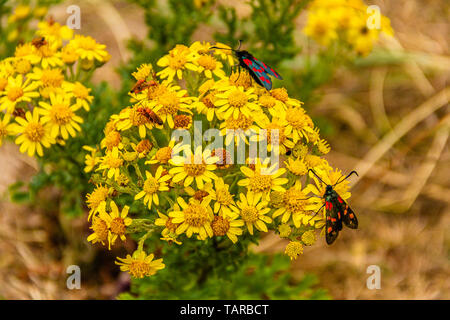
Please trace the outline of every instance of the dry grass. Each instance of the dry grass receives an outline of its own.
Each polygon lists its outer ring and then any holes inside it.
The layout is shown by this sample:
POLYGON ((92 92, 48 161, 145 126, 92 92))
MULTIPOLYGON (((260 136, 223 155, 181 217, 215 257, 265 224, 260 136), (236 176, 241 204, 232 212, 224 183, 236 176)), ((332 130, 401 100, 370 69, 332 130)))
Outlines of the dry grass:
MULTIPOLYGON (((448 148, 449 124, 448 87, 450 71, 448 14, 450 9, 446 1, 397 0, 393 1, 374 1, 391 20, 396 33, 396 40, 385 42, 386 46, 407 56, 404 63, 353 70, 339 70, 333 82, 324 89, 321 103, 312 112, 314 116, 328 117, 335 127, 335 132, 328 139, 334 151, 327 157, 331 164, 347 172, 355 168, 364 174, 353 187, 351 203, 360 220, 360 230, 344 230, 335 244, 328 248, 322 241, 310 248, 291 267, 296 277, 308 272, 316 272, 322 285, 337 299, 450 299, 449 236, 449 166, 450 154, 448 148), (366 289, 366 268, 373 264, 380 266, 382 273, 381 291, 366 289)), ((82 263, 91 259, 105 259, 98 265, 113 266, 113 255, 102 251, 100 255, 78 235, 86 232, 83 221, 68 222, 57 218, 57 213, 41 212, 11 204, 4 198, 0 205, 0 297, 20 299, 39 298, 43 299, 112 298, 123 279, 117 280, 117 272, 108 268, 92 270, 86 286, 80 291, 70 291, 65 288, 65 269, 74 258, 82 263)), ((81 10, 85 13, 83 31, 100 39, 113 51, 113 60, 97 76, 97 80, 105 79, 116 85, 120 82, 113 68, 128 54, 120 42, 130 34, 141 37, 145 34, 142 17, 131 6, 121 3, 105 7, 112 15, 100 14, 89 4, 83 1, 81 10), (120 28, 111 28, 110 18, 114 16, 120 12, 120 28)), ((7 145, 0 149, 0 160, 3 170, 0 180, 0 193, 4 192, 7 185, 19 178, 26 179, 35 171, 35 164, 26 157, 19 154, 15 146, 7 145)), ((282 251, 286 243, 270 234, 256 250, 266 252, 282 251)), ((64 6, 54 9, 55 17, 64 17, 64 6)))

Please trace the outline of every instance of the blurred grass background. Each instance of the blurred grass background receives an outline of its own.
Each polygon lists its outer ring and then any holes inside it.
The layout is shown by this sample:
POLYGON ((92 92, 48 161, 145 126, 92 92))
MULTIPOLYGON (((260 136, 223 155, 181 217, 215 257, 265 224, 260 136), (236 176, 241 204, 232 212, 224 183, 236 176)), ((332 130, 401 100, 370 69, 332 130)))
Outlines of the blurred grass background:
MULTIPOLYGON (((321 133, 330 143, 333 151, 326 156, 330 163, 346 172, 356 169, 362 176, 358 179, 352 178, 354 185, 350 202, 360 221, 360 228, 356 231, 344 230, 336 243, 329 247, 322 241, 309 248, 292 265, 292 274, 300 279, 305 273, 316 273, 322 287, 335 299, 450 299, 449 164, 449 93, 450 59, 448 42, 450 6, 447 0, 398 0, 394 1, 365 1, 380 6, 383 14, 390 17, 396 38, 384 42, 396 55, 374 55, 356 62, 352 68, 339 68, 327 86, 320 88, 320 101, 310 112, 316 122, 325 121, 329 129, 321 133), (368 265, 378 265, 381 269, 381 290, 369 290, 366 286, 368 265), (445 103, 436 113, 432 111, 445 103)), ((7 144, 0 149, 0 195, 0 297, 8 299, 55 299, 112 298, 127 286, 127 276, 120 274, 114 264, 114 252, 100 251, 86 243, 87 227, 83 217, 70 220, 59 213, 10 203, 6 192, 9 184, 19 180, 27 180, 37 169, 33 159, 21 154, 15 145, 7 144), (76 255, 78 261, 82 261, 82 290, 67 290, 65 286, 66 269, 76 255)), ((139 8, 124 1, 67 1, 50 9, 56 21, 65 22, 67 5, 74 3, 81 7, 83 34, 90 35, 106 45, 113 58, 95 76, 94 81, 107 81, 116 88, 120 89, 120 77, 114 70, 131 56, 124 41, 132 36, 142 40, 147 33, 143 14, 139 8)), ((271 253, 282 251, 287 243, 269 234, 254 251, 271 253)), ((211 40, 212 30, 205 24, 194 35, 194 40, 211 40)), ((239 14, 244 15, 249 11, 244 1, 235 1, 239 14)), ((43 203, 55 200, 51 189, 43 195, 43 203)), ((300 33, 306 17, 302 13, 297 22, 297 29, 300 33)))

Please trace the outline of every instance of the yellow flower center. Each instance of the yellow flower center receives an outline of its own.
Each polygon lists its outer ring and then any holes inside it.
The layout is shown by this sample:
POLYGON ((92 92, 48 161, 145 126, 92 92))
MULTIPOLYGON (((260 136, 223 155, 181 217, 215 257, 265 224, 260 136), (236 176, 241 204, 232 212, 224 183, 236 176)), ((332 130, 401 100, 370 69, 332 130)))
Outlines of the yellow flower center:
POLYGON ((306 162, 308 167, 311 168, 322 165, 324 163, 324 159, 320 158, 319 156, 313 155, 306 155, 305 160, 306 162))
POLYGON ((211 223, 211 227, 215 236, 225 236, 230 228, 230 224, 228 220, 220 216, 215 216, 213 221, 211 223))
POLYGON ((323 20, 317 20, 315 24, 313 26, 313 34, 317 36, 321 36, 326 34, 328 29, 329 29, 327 21, 323 20))
POLYGON ((198 58, 197 62, 199 65, 205 69, 210 70, 215 70, 217 65, 216 61, 212 56, 208 55, 202 55, 198 58))
POLYGON ((50 115, 51 118, 54 123, 60 125, 64 125, 70 122, 73 118, 74 114, 69 105, 60 103, 61 104, 56 104, 52 106, 52 109, 50 115))
POLYGON ((92 193, 87 195, 87 204, 90 209, 97 208, 102 201, 105 201, 108 195, 108 188, 102 186, 98 186, 92 193))
POLYGON ((304 232, 301 237, 302 241, 305 245, 310 245, 314 244, 316 240, 316 236, 314 231, 310 230, 305 232, 304 232))
POLYGON ((269 95, 261 95, 263 96, 259 97, 259 102, 262 107, 269 108, 273 108, 276 104, 276 99, 273 97, 269 95))
POLYGON ((292 259, 296 259, 298 255, 303 253, 303 247, 300 242, 296 241, 292 241, 286 246, 285 253, 286 254, 292 259))
POLYGON ((42 124, 38 123, 29 123, 26 127, 24 133, 29 140, 33 142, 40 142, 45 134, 45 130, 42 124))
POLYGON ((74 86, 72 90, 72 92, 77 98, 84 99, 88 98, 89 94, 89 91, 86 87, 81 84, 77 82, 74 86))
POLYGON ((241 108, 245 106, 247 104, 248 100, 248 98, 246 94, 239 90, 233 90, 228 97, 228 101, 231 107, 237 108, 241 108))
POLYGON ((284 88, 278 88, 271 90, 271 95, 276 99, 283 102, 287 102, 289 97, 288 96, 287 90, 284 88))
POLYGON ((187 60, 186 56, 184 54, 180 54, 178 55, 172 56, 168 56, 169 64, 169 68, 172 69, 176 70, 183 69, 185 64, 186 64, 187 60))
POLYGON ((163 147, 157 151, 155 157, 159 162, 166 163, 171 159, 172 149, 173 148, 167 147, 163 147))
POLYGON ((149 179, 148 177, 144 183, 143 190, 148 194, 153 194, 157 192, 159 187, 159 183, 154 177, 150 177, 149 179))
POLYGON ((111 232, 118 235, 123 235, 125 232, 126 228, 125 224, 124 219, 120 217, 115 217, 111 222, 110 229, 111 227, 111 232))
POLYGON ((221 204, 225 205, 229 205, 232 204, 233 198, 228 190, 224 188, 220 188, 216 190, 216 201, 221 204))
POLYGON ((170 232, 175 233, 176 230, 178 226, 178 224, 175 224, 172 222, 173 218, 168 218, 168 219, 165 224, 165 226, 170 232))
POLYGON ((54 51, 51 49, 49 45, 44 45, 39 48, 38 53, 44 58, 52 57, 54 55, 54 51))
POLYGON ((199 227, 203 226, 208 222, 209 218, 208 212, 207 210, 204 206, 197 204, 192 204, 192 203, 188 205, 188 206, 184 211, 185 220, 188 225, 194 227, 199 227))
POLYGON ((229 117, 226 121, 226 128, 229 129, 235 129, 233 130, 241 129, 245 131, 252 125, 253 121, 253 120, 240 113, 237 119, 234 119, 234 117, 229 117))
POLYGON ((192 156, 190 164, 184 164, 184 169, 189 176, 193 176, 193 177, 202 175, 206 170, 206 164, 202 161, 204 160, 200 159, 197 159, 193 156, 192 156), (200 160, 203 162, 199 164, 197 163, 200 162, 200 160))
POLYGON ((106 165, 111 168, 119 168, 123 163, 123 159, 118 158, 113 156, 112 154, 108 154, 106 157, 105 162, 106 165))
POLYGON ((97 236, 97 238, 101 241, 106 241, 106 240, 108 236, 108 229, 107 225, 105 221, 97 217, 95 217, 92 224, 92 229, 97 236))
POLYGON ((117 131, 111 131, 105 138, 105 144, 108 150, 112 150, 114 147, 118 146, 121 141, 121 136, 119 132, 117 131))
POLYGON ((175 93, 173 92, 166 92, 158 97, 158 101, 162 106, 160 110, 161 114, 175 114, 178 110, 179 103, 179 99, 175 93))
POLYGON ((158 84, 154 86, 150 86, 148 89, 147 94, 148 99, 152 100, 162 95, 168 91, 166 87, 162 85, 158 84))
POLYGON ((295 213, 304 211, 304 207, 306 203, 305 197, 306 198, 307 198, 305 194, 300 190, 294 187, 292 187, 285 192, 283 196, 284 205, 288 211, 295 213))
POLYGON ((136 108, 132 109, 131 109, 129 114, 129 118, 133 126, 137 126, 138 127, 145 124, 150 121, 142 114, 143 113, 138 112, 136 108))
POLYGON ((176 115, 174 118, 174 129, 181 128, 188 128, 188 126, 192 123, 192 119, 190 116, 186 115, 176 115))
POLYGON ((292 173, 298 176, 301 176, 306 174, 307 172, 307 167, 303 160, 297 159, 297 160, 290 162, 288 168, 292 173))
POLYGON ((248 187, 250 191, 257 192, 263 192, 268 191, 271 189, 272 185, 272 179, 270 175, 262 175, 259 173, 255 173, 255 175, 254 176, 250 178, 249 186, 248 187))
POLYGON ((214 104, 214 98, 215 94, 216 93, 212 92, 207 95, 201 100, 207 108, 216 108, 216 106, 214 104))
POLYGON ((41 77, 40 79, 43 85, 43 86, 56 87, 60 87, 64 80, 64 76, 61 71, 60 69, 48 69, 43 72, 41 77))
POLYGON ((281 238, 287 238, 291 233, 291 227, 287 224, 281 224, 278 228, 279 233, 281 238))
POLYGON ((148 274, 150 273, 150 265, 144 261, 134 260, 129 264, 129 272, 133 277, 138 278, 142 278, 148 274))
POLYGON ((28 60, 24 59, 19 59, 15 64, 16 71, 20 74, 25 74, 29 72, 31 68, 31 64, 28 60))
POLYGON ((230 83, 231 83, 238 87, 239 86, 241 86, 247 89, 252 86, 252 79, 248 72, 234 72, 230 75, 229 79, 230 83))
POLYGON ((290 125, 295 129, 299 130, 304 128, 308 125, 307 122, 306 116, 303 109, 297 108, 290 108, 286 110, 286 114, 285 118, 290 125))
POLYGON ((253 223, 257 221, 259 219, 259 215, 258 211, 255 207, 247 206, 241 209, 241 216, 244 221, 249 223, 253 223))
POLYGON ((23 89, 20 87, 12 87, 8 89, 7 92, 8 99, 11 101, 15 101, 19 98, 23 96, 23 89))

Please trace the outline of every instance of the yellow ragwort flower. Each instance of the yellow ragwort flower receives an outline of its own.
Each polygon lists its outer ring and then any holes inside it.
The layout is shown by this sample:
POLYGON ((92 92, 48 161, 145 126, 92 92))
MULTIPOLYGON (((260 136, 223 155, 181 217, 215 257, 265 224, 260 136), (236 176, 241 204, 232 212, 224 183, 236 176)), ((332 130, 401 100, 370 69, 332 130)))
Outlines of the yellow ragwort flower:
POLYGON ((154 176, 148 171, 146 171, 146 179, 144 182, 143 189, 141 192, 137 193, 134 199, 137 200, 143 198, 144 203, 150 210, 153 202, 158 206, 159 202, 158 192, 168 191, 169 189, 167 185, 167 181, 172 177, 167 174, 162 176, 163 170, 164 170, 162 166, 159 166, 154 176))
POLYGON ((142 278, 146 276, 150 276, 154 275, 157 271, 165 268, 165 265, 162 263, 163 259, 159 259, 153 260, 155 254, 151 254, 147 256, 145 252, 140 250, 136 250, 131 257, 131 255, 127 255, 126 258, 121 258, 117 257, 117 261, 115 263, 120 266, 120 270, 129 273, 133 277, 138 279, 142 278))

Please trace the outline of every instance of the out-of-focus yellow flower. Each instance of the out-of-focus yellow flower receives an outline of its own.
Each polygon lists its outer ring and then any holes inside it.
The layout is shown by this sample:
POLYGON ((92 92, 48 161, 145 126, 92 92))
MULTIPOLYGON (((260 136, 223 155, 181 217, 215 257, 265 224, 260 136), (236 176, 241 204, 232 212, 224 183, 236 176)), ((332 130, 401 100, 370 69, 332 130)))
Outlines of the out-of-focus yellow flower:
POLYGON ((95 59, 96 61, 104 62, 108 57, 108 53, 105 49, 107 45, 97 43, 96 40, 89 36, 75 35, 74 39, 73 39, 68 43, 75 48, 75 52, 78 54, 81 59, 86 59, 91 61, 95 59))
POLYGON ((37 35, 45 37, 46 40, 50 42, 55 43, 60 47, 63 40, 69 40, 73 38, 74 31, 66 25, 62 25, 52 20, 47 21, 43 21, 38 23, 38 29, 36 33, 37 35))
POLYGON ((194 56, 188 47, 182 45, 178 45, 170 51, 168 55, 165 56, 158 60, 157 65, 164 68, 164 69, 156 74, 163 79, 167 79, 171 83, 175 76, 180 80, 183 78, 183 71, 188 70, 197 71, 197 67, 193 64, 193 60, 194 56))
POLYGON ((10 124, 10 114, 5 114, 4 113, 3 118, 0 122, 0 146, 2 145, 3 139, 9 135, 12 135, 13 133, 11 129, 13 128, 12 124, 10 124))

